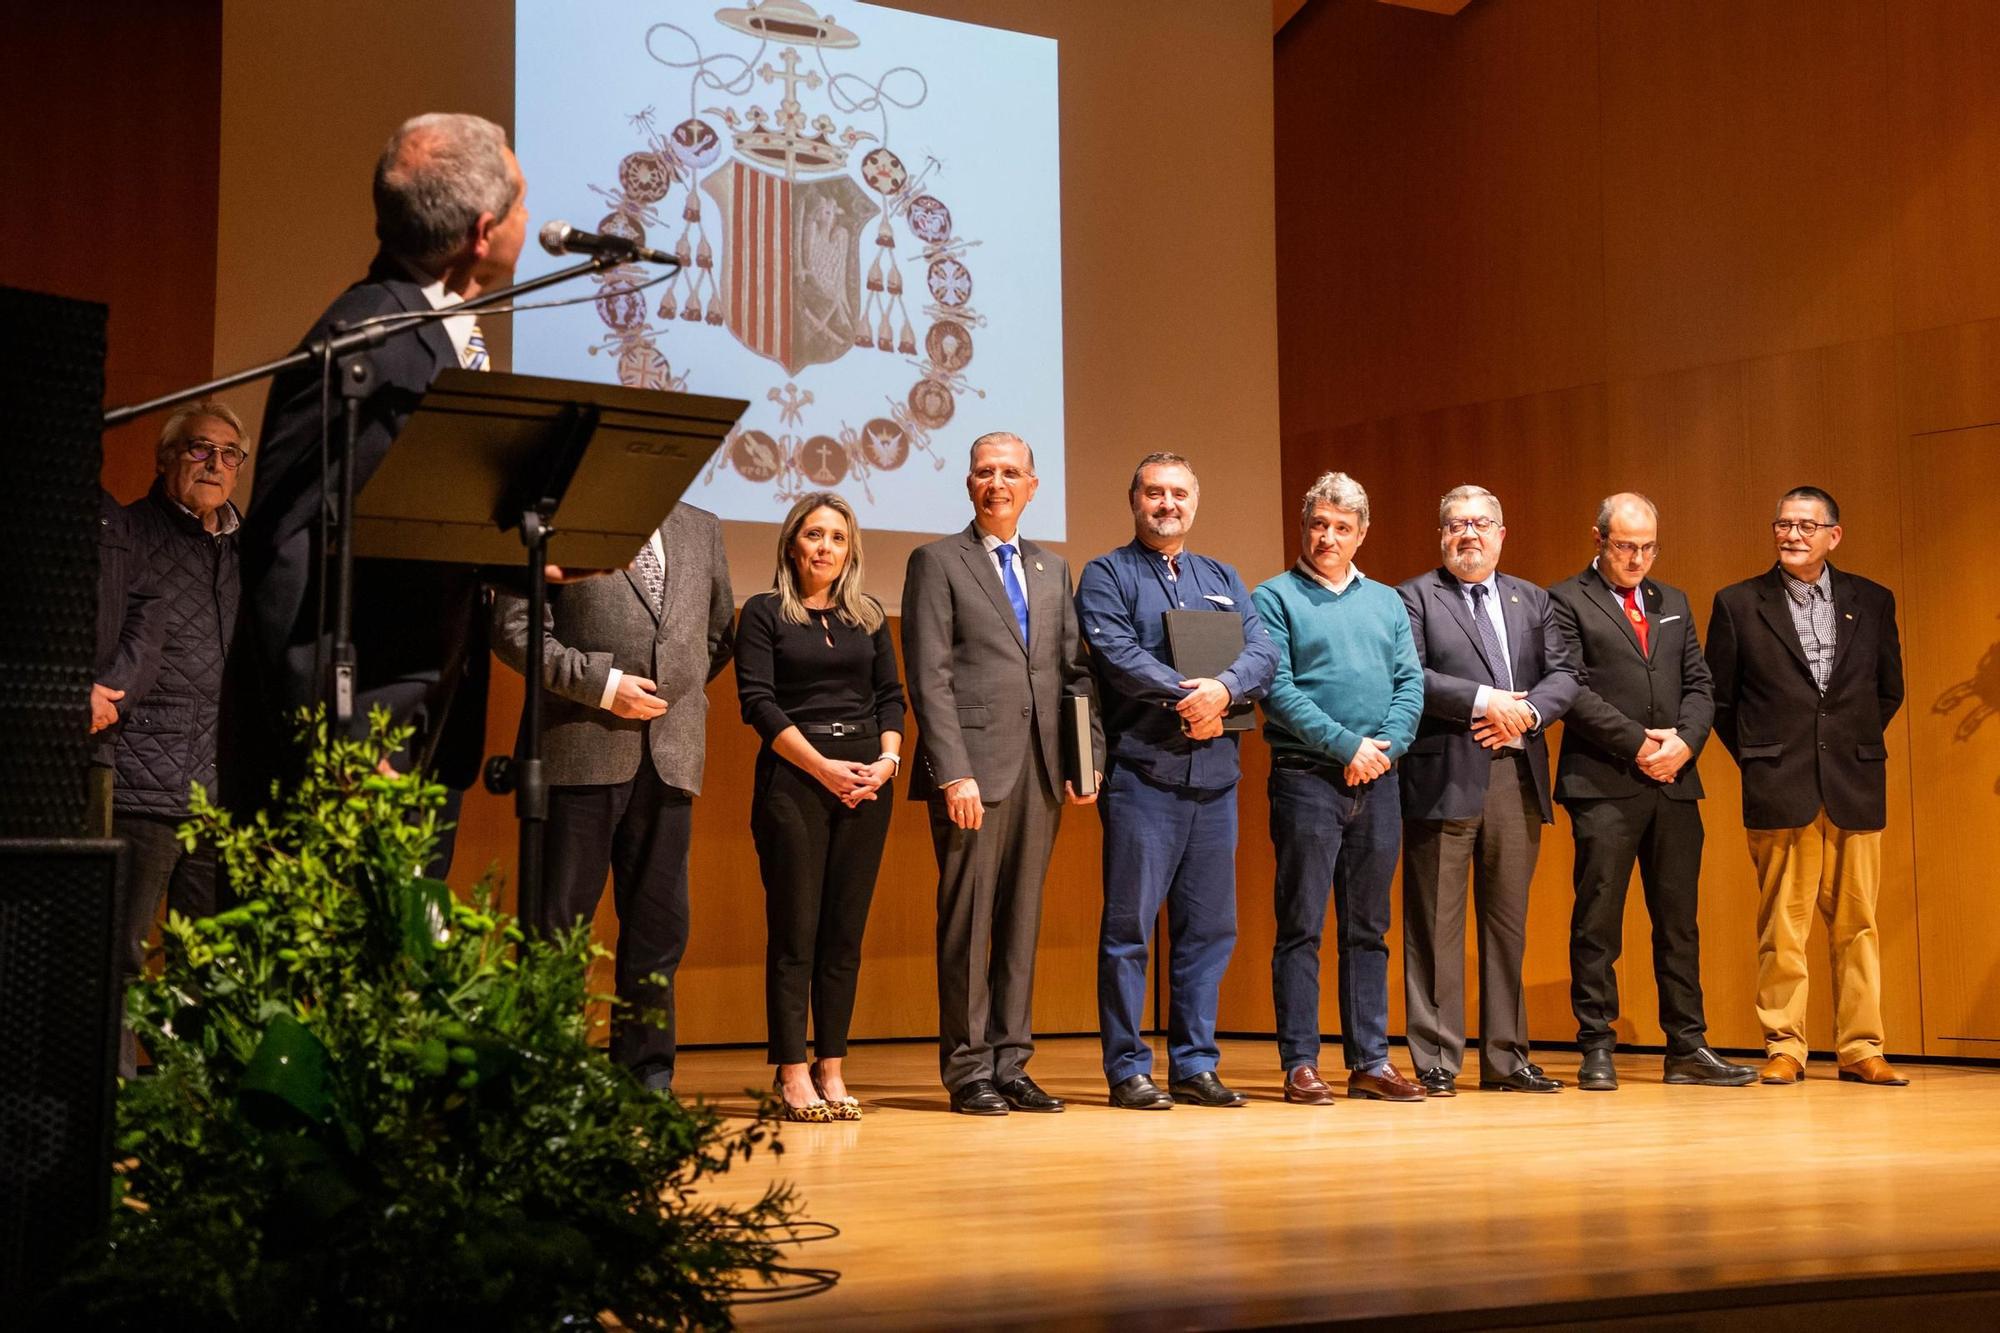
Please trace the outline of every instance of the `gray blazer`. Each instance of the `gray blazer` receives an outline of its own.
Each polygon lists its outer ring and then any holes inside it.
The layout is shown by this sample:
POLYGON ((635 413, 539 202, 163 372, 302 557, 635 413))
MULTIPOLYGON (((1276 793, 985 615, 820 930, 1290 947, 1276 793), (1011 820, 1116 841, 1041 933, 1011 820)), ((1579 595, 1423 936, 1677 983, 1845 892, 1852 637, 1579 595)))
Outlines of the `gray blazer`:
MULTIPOLYGON (((706 682, 718 674, 732 653, 733 598, 720 523, 712 513, 682 503, 660 526, 666 571, 663 614, 654 615, 637 574, 627 570, 549 589, 542 675, 544 689, 542 754, 547 782, 564 786, 626 782, 636 774, 642 753, 649 753, 663 783, 694 795, 700 792, 705 756, 706 682), (648 722, 618 717, 600 704, 612 668, 654 680, 668 712, 648 722)), ((500 592, 493 613, 493 649, 504 664, 525 675, 527 605, 522 595, 500 592)))
MULTIPOLYGON (((1094 696, 1094 684, 1084 659, 1066 560, 1028 540, 1017 541, 1029 610, 1030 642, 1024 643, 1003 586, 975 523, 962 532, 919 547, 911 554, 904 584, 901 631, 907 682, 919 732, 909 783, 910 799, 935 797, 939 785, 967 777, 977 780, 982 801, 993 805, 1013 795, 1022 760, 1030 745, 1039 746, 1054 798, 1062 796, 1059 699, 1063 694, 1094 696)), ((1101 771, 1104 751, 1101 726, 1093 712, 1093 754, 1101 771)))

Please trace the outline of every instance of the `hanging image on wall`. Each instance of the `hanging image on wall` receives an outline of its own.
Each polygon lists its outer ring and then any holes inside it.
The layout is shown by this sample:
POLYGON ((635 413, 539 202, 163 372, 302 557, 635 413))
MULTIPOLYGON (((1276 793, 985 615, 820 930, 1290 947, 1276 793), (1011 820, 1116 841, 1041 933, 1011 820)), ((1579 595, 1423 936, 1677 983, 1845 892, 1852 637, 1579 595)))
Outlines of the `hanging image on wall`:
MULTIPOLYGON (((553 218, 673 254, 682 267, 653 285, 666 268, 633 264, 598 275, 594 301, 516 317, 513 368, 524 373, 747 398, 753 404, 687 498, 727 518, 776 522, 801 493, 839 489, 867 527, 927 533, 958 527, 967 446, 979 433, 1005 428, 1032 443, 1043 490, 1023 527, 1036 539, 1061 540, 1065 510, 1056 44, 1053 40, 854 2, 822 15, 809 0, 523 2, 517 7, 516 136, 536 223, 553 218)), ((522 278, 573 261, 538 253, 523 254, 522 278)))

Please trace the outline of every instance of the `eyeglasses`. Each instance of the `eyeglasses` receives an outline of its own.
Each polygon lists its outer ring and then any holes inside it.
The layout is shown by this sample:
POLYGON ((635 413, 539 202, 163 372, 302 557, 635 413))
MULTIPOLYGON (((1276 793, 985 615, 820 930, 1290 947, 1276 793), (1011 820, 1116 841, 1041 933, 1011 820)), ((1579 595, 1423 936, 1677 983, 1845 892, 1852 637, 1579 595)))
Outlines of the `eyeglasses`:
POLYGON ((1786 520, 1780 519, 1773 522, 1771 526, 1775 536, 1782 538, 1795 529, 1799 536, 1809 538, 1823 528, 1828 528, 1838 525, 1807 520, 1786 520))
POLYGON ((1477 517, 1462 517, 1445 520, 1441 526, 1447 534, 1457 536, 1473 530, 1482 535, 1500 526, 1498 521, 1489 517, 1479 516, 1477 517))
POLYGON ((223 467, 235 471, 247 457, 247 451, 235 446, 221 445, 197 438, 186 441, 183 447, 185 456, 192 461, 205 462, 213 455, 223 467))
POLYGON ((1608 549, 1616 555, 1624 558, 1641 557, 1648 559, 1656 557, 1660 549, 1658 541, 1638 544, 1620 540, 1607 541, 1608 549))

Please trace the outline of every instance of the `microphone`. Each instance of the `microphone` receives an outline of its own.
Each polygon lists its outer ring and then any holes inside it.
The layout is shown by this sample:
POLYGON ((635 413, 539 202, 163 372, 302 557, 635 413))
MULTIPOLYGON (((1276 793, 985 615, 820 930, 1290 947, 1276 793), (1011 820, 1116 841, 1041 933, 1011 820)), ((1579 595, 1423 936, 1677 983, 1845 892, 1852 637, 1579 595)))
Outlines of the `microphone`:
POLYGON ((672 255, 640 245, 626 237, 597 234, 574 228, 564 221, 554 220, 545 224, 539 231, 539 242, 550 255, 576 254, 607 255, 623 262, 641 262, 679 266, 679 261, 672 255))

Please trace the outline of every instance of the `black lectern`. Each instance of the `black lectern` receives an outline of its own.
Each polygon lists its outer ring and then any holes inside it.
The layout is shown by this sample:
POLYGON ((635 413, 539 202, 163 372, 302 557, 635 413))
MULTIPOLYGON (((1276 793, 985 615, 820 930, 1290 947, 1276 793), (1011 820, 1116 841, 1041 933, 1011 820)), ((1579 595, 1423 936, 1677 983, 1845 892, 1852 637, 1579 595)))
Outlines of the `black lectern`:
POLYGON ((500 567, 523 559, 528 608, 527 680, 520 755, 489 769, 489 788, 514 791, 520 824, 517 915, 531 923, 539 904, 547 799, 539 754, 547 564, 574 569, 622 569, 667 515, 748 406, 747 401, 452 368, 440 372, 384 460, 355 500, 353 549, 360 556, 500 567))

